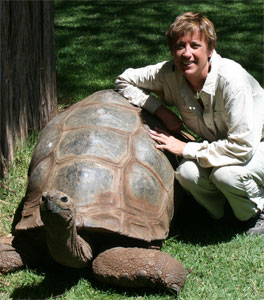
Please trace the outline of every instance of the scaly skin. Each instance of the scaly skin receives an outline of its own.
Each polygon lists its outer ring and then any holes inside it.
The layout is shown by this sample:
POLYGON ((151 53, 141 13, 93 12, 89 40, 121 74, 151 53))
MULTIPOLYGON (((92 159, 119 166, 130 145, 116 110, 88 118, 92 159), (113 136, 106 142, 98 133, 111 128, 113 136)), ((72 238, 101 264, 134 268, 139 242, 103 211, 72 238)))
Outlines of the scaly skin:
POLYGON ((168 290, 180 291, 184 284, 186 279, 186 272, 183 266, 178 261, 168 254, 160 251, 150 249, 138 248, 127 248, 117 247, 105 251, 98 255, 98 256, 93 263, 93 271, 99 281, 123 287, 142 288, 150 287, 151 288, 158 288, 168 290))
POLYGON ((1 237, 0 238, 0 273, 6 273, 15 271, 23 267, 25 265, 24 264, 20 255, 12 245, 12 244, 14 237, 10 235, 7 236, 1 237))

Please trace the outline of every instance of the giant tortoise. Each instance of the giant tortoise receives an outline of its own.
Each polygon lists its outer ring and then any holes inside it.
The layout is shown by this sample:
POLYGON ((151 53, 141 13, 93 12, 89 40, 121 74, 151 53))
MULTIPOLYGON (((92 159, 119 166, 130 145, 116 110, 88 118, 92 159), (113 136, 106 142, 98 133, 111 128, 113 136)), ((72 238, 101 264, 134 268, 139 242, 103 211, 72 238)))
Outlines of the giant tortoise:
POLYGON ((29 169, 29 177, 26 194, 15 216, 13 235, 0 238, 0 269, 1 273, 14 271, 25 266, 33 266, 42 263, 55 262, 73 268, 83 268, 91 266, 96 278, 104 282, 123 287, 151 287, 179 291, 184 284, 186 276, 184 267, 170 255, 159 250, 162 241, 167 237, 174 208, 174 171, 169 161, 163 152, 155 148, 155 143, 149 136, 148 127, 144 122, 140 109, 135 107, 113 90, 104 90, 96 93, 77 103, 51 120, 44 129, 35 148, 29 169))

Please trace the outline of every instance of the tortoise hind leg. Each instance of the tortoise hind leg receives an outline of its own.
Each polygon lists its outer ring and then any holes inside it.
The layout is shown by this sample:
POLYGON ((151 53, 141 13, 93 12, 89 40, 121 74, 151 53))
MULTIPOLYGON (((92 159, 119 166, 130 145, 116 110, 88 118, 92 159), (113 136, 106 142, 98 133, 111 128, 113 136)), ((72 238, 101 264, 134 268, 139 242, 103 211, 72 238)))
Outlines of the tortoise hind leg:
POLYGON ((12 245, 12 244, 14 237, 10 235, 9 236, 5 236, 0 238, 0 273, 4 273, 13 272, 23 267, 24 265, 23 261, 20 255, 17 251, 12 245))
POLYGON ((150 287, 153 288, 158 288, 168 290, 173 290, 179 292, 185 283, 186 275, 185 269, 178 261, 168 254, 157 250, 146 249, 142 248, 125 248, 120 247, 107 250, 98 255, 93 264, 93 270, 96 278, 102 282, 103 282, 123 287, 144 288, 150 287))

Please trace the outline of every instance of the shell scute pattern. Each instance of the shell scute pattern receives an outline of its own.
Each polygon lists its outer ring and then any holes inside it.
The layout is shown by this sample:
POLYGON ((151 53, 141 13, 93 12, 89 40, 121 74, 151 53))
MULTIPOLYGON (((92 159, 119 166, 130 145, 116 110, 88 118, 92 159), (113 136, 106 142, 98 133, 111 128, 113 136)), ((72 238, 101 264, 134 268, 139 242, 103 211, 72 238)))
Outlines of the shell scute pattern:
POLYGON ((148 135, 146 124, 144 126, 139 113, 139 109, 133 106, 119 94, 109 90, 96 93, 74 105, 69 109, 53 119, 43 131, 34 152, 31 164, 29 182, 24 203, 24 207, 21 220, 17 225, 16 229, 25 229, 42 225, 39 216, 39 200, 43 191, 58 190, 64 192, 76 201, 76 220, 78 230, 106 230, 147 241, 165 239, 168 233, 169 225, 173 212, 173 194, 174 174, 173 169, 164 154, 154 147, 154 142, 148 135))

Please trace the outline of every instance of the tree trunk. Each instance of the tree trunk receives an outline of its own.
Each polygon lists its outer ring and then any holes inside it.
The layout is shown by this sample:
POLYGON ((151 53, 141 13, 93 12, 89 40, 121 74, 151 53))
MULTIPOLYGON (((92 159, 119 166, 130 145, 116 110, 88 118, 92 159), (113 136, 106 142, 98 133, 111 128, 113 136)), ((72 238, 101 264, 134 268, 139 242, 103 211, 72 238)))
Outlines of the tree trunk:
POLYGON ((1 60, 0 73, 0 165, 0 176, 5 175, 7 165, 13 161, 14 142, 21 141, 27 136, 30 131, 41 130, 46 124, 57 112, 56 83, 55 56, 54 26, 53 9, 53 1, 42 0, 38 1, 0 1, 0 56, 1 60))

